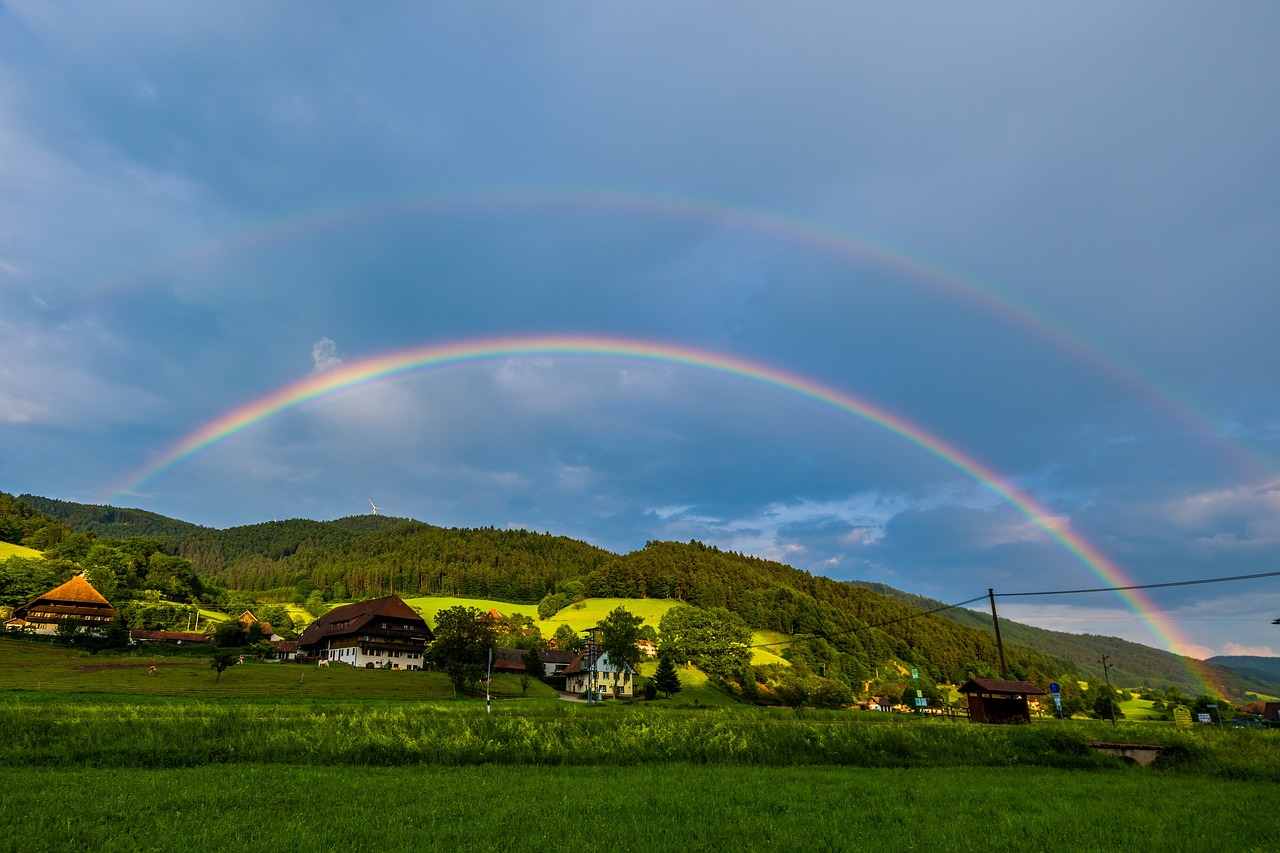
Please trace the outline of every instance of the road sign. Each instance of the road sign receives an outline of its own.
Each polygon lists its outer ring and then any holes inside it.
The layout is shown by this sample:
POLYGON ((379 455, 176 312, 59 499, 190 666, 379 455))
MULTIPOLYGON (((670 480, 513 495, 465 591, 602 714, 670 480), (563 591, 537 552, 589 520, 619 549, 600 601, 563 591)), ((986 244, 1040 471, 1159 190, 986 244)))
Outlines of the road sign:
POLYGON ((1173 712, 1175 725, 1180 728, 1189 728, 1192 724, 1191 713, 1186 707, 1176 707, 1173 712))
POLYGON ((914 668, 911 671, 911 676, 914 680, 918 680, 918 670, 914 668))
POLYGON ((916 690, 917 698, 923 698, 923 694, 921 690, 916 690))
POLYGON ((1052 695, 1053 700, 1058 710, 1061 710, 1061 699, 1059 694, 1055 692, 1052 695))
POLYGON ((923 698, 915 698, 915 705, 920 708, 927 707, 927 699, 923 698))
POLYGON ((1059 694, 1060 690, 1059 684, 1055 683, 1049 683, 1049 689, 1052 694, 1059 694))
POLYGON ((1211 719, 1210 715, 1206 713, 1199 713, 1197 716, 1199 722, 1205 724, 1210 723, 1211 719))

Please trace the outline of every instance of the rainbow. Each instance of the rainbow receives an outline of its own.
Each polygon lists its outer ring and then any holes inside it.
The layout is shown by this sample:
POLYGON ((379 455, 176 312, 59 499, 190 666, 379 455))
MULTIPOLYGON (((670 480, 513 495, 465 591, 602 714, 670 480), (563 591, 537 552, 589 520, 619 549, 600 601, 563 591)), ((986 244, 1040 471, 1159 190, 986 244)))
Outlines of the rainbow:
MULTIPOLYGON (((1009 503, 1108 586, 1133 586, 1136 582, 1103 553, 1030 495, 1016 488, 984 463, 886 408, 802 376, 743 358, 676 345, 610 337, 570 336, 529 336, 474 340, 425 346, 374 356, 299 380, 227 413, 192 432, 111 490, 113 498, 136 490, 139 486, 178 464, 286 411, 368 385, 432 369, 468 363, 533 356, 579 356, 604 357, 680 366, 755 382, 818 402, 878 426, 955 468, 1009 503)), ((1169 650, 1190 645, 1140 589, 1118 593, 1169 650)))
MULTIPOLYGON (((901 249, 812 220, 746 205, 650 191, 563 188, 534 186, 413 194, 335 207, 287 212, 219 237, 183 248, 90 283, 86 290, 101 299, 153 279, 162 272, 210 264, 222 257, 286 242, 316 232, 398 215, 435 215, 528 209, 547 210, 620 212, 707 223, 717 226, 747 229, 784 242, 867 263, 996 316, 1037 344, 1050 344, 1111 381, 1150 401, 1195 435, 1222 436, 1222 429, 1196 404, 1115 353, 998 289, 901 249)), ((1271 481, 1277 473, 1274 461, 1252 452, 1236 442, 1221 443, 1237 471, 1253 479, 1271 481)), ((82 304, 92 304, 94 297, 89 295, 82 304)))

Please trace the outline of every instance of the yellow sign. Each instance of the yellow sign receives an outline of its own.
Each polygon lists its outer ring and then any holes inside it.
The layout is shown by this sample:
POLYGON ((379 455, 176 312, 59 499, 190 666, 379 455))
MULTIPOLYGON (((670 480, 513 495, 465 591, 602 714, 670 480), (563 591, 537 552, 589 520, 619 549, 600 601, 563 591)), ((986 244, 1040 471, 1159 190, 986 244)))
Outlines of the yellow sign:
POLYGON ((1173 712, 1175 724, 1178 728, 1190 728, 1192 724, 1191 712, 1186 707, 1176 707, 1173 712))

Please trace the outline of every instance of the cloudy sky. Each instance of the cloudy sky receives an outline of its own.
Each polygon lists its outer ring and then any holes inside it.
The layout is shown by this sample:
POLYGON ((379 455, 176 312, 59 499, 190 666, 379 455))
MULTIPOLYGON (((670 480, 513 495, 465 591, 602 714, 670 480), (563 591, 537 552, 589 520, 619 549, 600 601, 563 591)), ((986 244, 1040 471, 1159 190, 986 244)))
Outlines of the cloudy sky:
MULTIPOLYGON (((0 490, 138 507, 218 528, 286 517, 336 518, 372 510, 448 526, 522 527, 573 536, 622 553, 653 539, 700 540, 842 579, 864 578, 952 602, 982 594, 1187 580, 1280 570, 1280 111, 1280 9, 1269 3, 884 4, 880 3, 282 3, 0 2, 0 490), (166 466, 154 464, 203 427, 293 384, 414 349, 557 335, 626 340, 614 354, 534 351, 439 364, 284 409, 166 466), (854 411, 752 376, 707 369, 712 358, 736 359, 862 403, 854 411), (933 452, 865 413, 876 410, 950 451, 933 452), (647 346, 700 352, 703 362, 634 357, 647 346), (955 462, 962 457, 997 475, 993 486, 955 462)), ((1007 600, 1001 614, 1065 630, 1112 634, 1200 655, 1280 651, 1280 578, 1150 591, 1145 614, 1116 594, 1007 600)))

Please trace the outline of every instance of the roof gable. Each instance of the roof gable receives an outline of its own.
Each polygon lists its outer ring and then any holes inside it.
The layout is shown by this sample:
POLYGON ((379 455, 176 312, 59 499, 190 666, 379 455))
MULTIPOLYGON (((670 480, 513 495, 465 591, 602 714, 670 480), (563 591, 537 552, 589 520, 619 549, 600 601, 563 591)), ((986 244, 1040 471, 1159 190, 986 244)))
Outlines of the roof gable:
POLYGON ((380 617, 413 624, 414 628, 425 632, 427 639, 431 639, 433 635, 424 618, 395 595, 336 607, 319 617, 309 625, 298 639, 300 645, 305 646, 316 643, 326 637, 356 633, 380 617))
POLYGON ((65 583, 40 596, 36 600, 48 600, 74 602, 110 606, 108 600, 97 591, 83 576, 77 575, 65 583))
POLYGON ((1031 682, 980 678, 972 678, 959 688, 960 693, 978 693, 1011 694, 1030 696, 1041 695, 1046 695, 1045 691, 1031 682))

